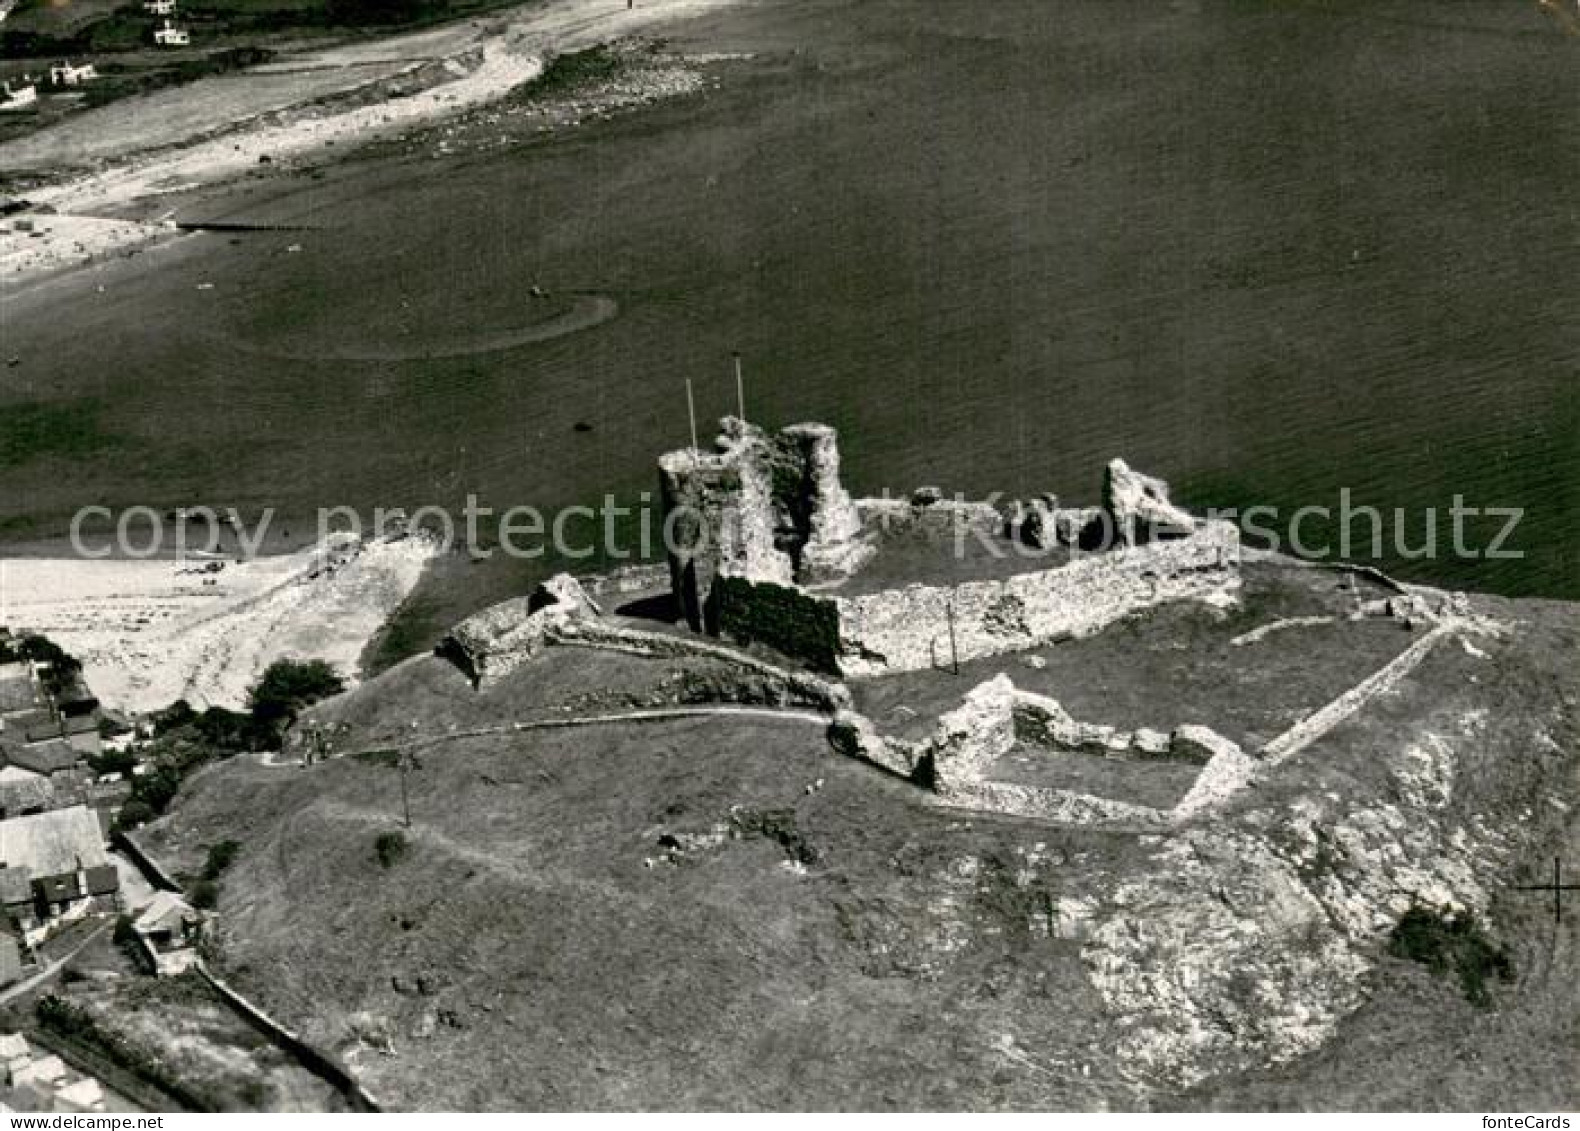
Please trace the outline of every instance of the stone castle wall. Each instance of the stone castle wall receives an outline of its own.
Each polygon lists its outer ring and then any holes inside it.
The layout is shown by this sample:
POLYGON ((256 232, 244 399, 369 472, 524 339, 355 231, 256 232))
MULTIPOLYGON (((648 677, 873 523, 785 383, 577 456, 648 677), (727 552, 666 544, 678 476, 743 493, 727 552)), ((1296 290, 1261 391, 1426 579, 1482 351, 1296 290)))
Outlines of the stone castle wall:
POLYGON ((1134 829, 1163 828, 1186 819, 1227 798, 1247 781, 1256 763, 1241 747, 1206 727, 1186 724, 1167 736, 1138 731, 1132 733, 1075 721, 1055 699, 1017 689, 1007 675, 1002 674, 971 689, 958 708, 941 717, 933 733, 922 742, 907 742, 883 736, 867 718, 849 709, 840 711, 828 733, 835 748, 933 790, 944 804, 1072 825, 1134 829), (993 780, 989 775, 995 763, 1022 744, 1073 757, 1100 756, 1128 760, 1172 759, 1201 765, 1201 774, 1185 798, 1168 810, 1070 790, 993 780))
POLYGON ((744 642, 762 643, 830 672, 855 677, 929 669, 986 657, 1034 648, 1059 639, 1090 634, 1131 613, 1171 601, 1190 599, 1220 601, 1230 598, 1238 585, 1239 531, 1229 523, 1205 523, 1185 537, 1087 554, 1054 568, 998 580, 965 582, 954 586, 913 585, 853 597, 739 577, 721 578, 710 620, 714 630, 744 642))
POLYGON ((960 660, 967 661, 1036 647, 1061 638, 1089 635, 1128 614, 1166 602, 1186 599, 1223 600, 1238 586, 1239 531, 1229 523, 1206 523, 1185 537, 1083 555, 1053 569, 1024 573, 1002 580, 966 582, 955 586, 914 585, 851 598, 832 597, 839 609, 841 673, 854 677, 927 669, 960 660))

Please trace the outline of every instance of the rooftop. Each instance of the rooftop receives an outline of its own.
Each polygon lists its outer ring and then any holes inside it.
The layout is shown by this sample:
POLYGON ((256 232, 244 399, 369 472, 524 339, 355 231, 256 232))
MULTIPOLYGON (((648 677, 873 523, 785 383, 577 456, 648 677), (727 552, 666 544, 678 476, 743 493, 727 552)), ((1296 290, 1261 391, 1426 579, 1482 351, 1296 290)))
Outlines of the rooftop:
POLYGON ((0 821, 0 861, 10 868, 24 868, 35 878, 74 872, 78 867, 93 868, 110 863, 104 844, 100 824, 94 813, 85 806, 77 806, 0 821))

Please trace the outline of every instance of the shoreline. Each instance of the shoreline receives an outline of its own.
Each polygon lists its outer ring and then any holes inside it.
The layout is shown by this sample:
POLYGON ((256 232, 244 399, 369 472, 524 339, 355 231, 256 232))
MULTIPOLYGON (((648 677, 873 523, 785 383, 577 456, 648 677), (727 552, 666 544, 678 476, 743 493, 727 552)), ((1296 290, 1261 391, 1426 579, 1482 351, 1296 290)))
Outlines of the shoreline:
MULTIPOLYGON (((404 96, 389 93, 367 104, 340 109, 336 103, 362 95, 388 79, 379 75, 285 105, 263 105, 221 131, 195 130, 176 141, 126 149, 107 158, 104 167, 23 194, 32 208, 0 221, 0 292, 10 297, 64 273, 165 243, 183 234, 166 216, 153 221, 120 218, 116 215, 171 194, 222 187, 262 168, 301 170, 335 158, 388 135, 428 127, 498 101, 540 77, 553 56, 731 5, 738 0, 646 0, 637 8, 611 7, 606 0, 560 0, 541 8, 533 5, 474 20, 445 56, 408 59, 412 67, 437 66, 454 77, 404 96)), ((382 53, 431 41, 438 32, 428 29, 374 41, 382 53)), ((204 79, 181 88, 169 98, 201 103, 217 79, 204 79)), ((277 60, 238 74, 241 78, 276 75, 290 60, 277 60)), ((458 29, 452 24, 442 34, 455 39, 458 29)), ((0 162, 5 162, 7 146, 0 146, 0 162)))

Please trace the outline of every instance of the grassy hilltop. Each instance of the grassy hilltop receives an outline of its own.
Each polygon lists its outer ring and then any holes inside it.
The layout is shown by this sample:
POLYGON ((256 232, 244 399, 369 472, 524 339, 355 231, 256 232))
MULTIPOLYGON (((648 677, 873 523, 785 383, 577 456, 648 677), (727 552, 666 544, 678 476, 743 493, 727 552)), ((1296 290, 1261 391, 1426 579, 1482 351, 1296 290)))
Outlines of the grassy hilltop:
MULTIPOLYGON (((1440 649, 1405 683, 1213 818, 1160 836, 1096 833, 938 807, 919 789, 831 752, 816 724, 724 717, 458 738, 424 747, 408 775, 411 827, 403 826, 400 775, 387 758, 342 756, 304 770, 239 759, 200 772, 147 839, 155 851, 188 870, 221 837, 242 845, 222 883, 217 961, 231 977, 314 1040, 346 1057, 377 1097, 393 1107, 1108 1107, 1533 1108, 1573 1106, 1575 925, 1553 926, 1547 899, 1506 889, 1540 875, 1574 834, 1580 613, 1568 606, 1477 600, 1516 629, 1508 638, 1440 649), (1473 902, 1467 934, 1431 902, 1445 891, 1473 902)), ((554 648, 481 694, 441 659, 417 657, 315 712, 343 753, 508 722, 660 701, 688 679, 682 663, 554 648)), ((1085 694, 1084 718, 1125 724, 1154 693, 1176 718, 1201 673, 1163 663, 1185 640, 1167 609, 1120 627, 1137 663, 1111 670, 1104 637, 1061 645, 1063 679, 1085 694)), ((1333 577, 1309 570, 1255 573, 1248 606, 1190 645, 1206 658, 1254 655, 1223 641, 1276 609, 1324 601, 1333 577)), ((1340 650, 1318 649, 1284 678, 1315 693, 1361 674, 1340 650)), ((1201 715, 1217 717, 1239 698, 1257 718, 1254 684, 1222 673, 1194 686, 1201 715)), ((1301 629, 1286 629, 1284 646, 1299 657, 1301 629)))

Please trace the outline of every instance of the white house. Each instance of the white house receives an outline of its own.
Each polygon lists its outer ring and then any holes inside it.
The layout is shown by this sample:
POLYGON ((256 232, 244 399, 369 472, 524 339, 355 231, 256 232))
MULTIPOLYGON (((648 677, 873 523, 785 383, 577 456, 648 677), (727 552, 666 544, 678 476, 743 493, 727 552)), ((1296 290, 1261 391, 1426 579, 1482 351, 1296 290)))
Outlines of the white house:
POLYGON ((176 27, 167 19, 163 25, 154 31, 154 42, 160 46, 187 46, 190 42, 189 33, 184 29, 176 27))
POLYGON ((14 86, 8 81, 0 85, 0 111, 16 111, 25 109, 36 103, 38 98, 36 85, 25 77, 22 85, 14 86))
POLYGON ((143 8, 146 13, 153 15, 167 17, 174 14, 176 9, 176 0, 145 0, 143 8))
POLYGON ((63 87, 75 86, 98 78, 94 65, 90 63, 74 66, 68 61, 61 61, 50 68, 50 82, 52 86, 63 87))

